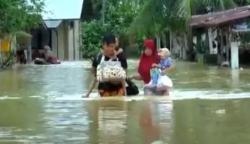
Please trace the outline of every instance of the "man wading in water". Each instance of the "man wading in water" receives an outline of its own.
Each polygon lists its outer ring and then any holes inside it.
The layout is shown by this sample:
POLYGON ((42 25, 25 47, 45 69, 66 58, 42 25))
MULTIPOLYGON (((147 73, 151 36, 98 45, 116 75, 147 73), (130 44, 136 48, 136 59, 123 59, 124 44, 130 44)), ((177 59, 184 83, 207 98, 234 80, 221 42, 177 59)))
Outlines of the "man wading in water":
POLYGON ((91 86, 90 90, 89 91, 86 96, 86 97, 90 97, 89 96, 96 85, 98 82, 98 90, 101 97, 116 96, 125 96, 126 94, 126 87, 125 83, 126 76, 127 62, 126 58, 122 55, 116 53, 116 37, 112 34, 106 34, 103 39, 102 44, 102 53, 97 55, 93 61, 92 66, 92 73, 95 74, 95 79, 91 86), (116 67, 108 68, 110 66, 114 66, 112 65, 116 65, 116 67), (114 70, 115 68, 115 71, 111 71, 114 70), (101 66, 104 65, 106 66, 101 66), (118 68, 121 67, 120 69, 118 68), (120 73, 122 74, 117 74, 120 73))

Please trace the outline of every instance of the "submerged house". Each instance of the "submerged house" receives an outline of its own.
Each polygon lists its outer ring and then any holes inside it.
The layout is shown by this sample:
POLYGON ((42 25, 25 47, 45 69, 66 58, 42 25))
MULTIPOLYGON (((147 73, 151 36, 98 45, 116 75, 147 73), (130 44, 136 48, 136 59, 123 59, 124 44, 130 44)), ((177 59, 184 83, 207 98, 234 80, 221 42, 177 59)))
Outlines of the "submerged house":
POLYGON ((33 51, 37 50, 41 50, 46 45, 50 46, 53 53, 57 57, 62 60, 79 60, 81 57, 80 46, 81 48, 81 27, 80 23, 82 18, 83 6, 83 0, 45 0, 45 11, 42 16, 43 18, 43 24, 37 29, 32 30, 32 49, 33 51))
MULTIPOLYGON (((245 6, 243 7, 238 7, 233 9, 201 15, 196 15, 192 16, 190 23, 190 27, 192 28, 193 41, 192 45, 197 57, 203 61, 213 63, 222 64, 226 62, 228 66, 229 65, 234 69, 239 68, 240 62, 240 57, 242 56, 239 51, 246 51, 245 47, 242 47, 240 36, 250 32, 250 28, 248 24, 250 19, 250 6, 245 6)), ((250 43, 250 38, 249 41, 250 43)), ((249 61, 250 63, 250 58, 249 61)))

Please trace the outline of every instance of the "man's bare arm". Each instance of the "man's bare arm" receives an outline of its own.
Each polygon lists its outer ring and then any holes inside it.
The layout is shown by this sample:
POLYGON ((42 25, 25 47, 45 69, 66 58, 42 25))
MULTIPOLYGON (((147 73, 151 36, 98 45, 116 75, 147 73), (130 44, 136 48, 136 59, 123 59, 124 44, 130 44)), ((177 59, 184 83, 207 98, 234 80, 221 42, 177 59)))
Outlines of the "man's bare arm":
POLYGON ((90 97, 89 96, 92 92, 94 88, 95 88, 97 83, 98 83, 96 77, 96 68, 92 68, 92 74, 94 74, 94 79, 91 83, 90 88, 87 94, 86 93, 86 97, 90 97))

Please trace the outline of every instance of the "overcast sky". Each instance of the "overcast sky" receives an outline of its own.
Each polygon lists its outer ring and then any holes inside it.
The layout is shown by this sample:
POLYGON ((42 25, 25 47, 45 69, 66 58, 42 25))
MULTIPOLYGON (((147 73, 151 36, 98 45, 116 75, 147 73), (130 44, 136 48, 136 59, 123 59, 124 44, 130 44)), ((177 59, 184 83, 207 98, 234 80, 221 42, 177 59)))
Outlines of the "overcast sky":
POLYGON ((45 13, 43 13, 43 19, 78 19, 80 18, 82 9, 82 4, 84 0, 45 0, 45 13))

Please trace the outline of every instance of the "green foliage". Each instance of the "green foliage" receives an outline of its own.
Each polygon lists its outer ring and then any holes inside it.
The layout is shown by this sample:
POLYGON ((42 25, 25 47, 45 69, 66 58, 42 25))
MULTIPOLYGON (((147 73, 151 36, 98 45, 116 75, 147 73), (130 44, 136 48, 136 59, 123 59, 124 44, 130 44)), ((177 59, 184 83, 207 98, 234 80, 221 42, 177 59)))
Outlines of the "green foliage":
POLYGON ((209 8, 214 11, 230 8, 237 6, 233 0, 146 0, 146 1, 142 9, 136 19, 132 23, 130 28, 130 32, 135 33, 141 35, 148 35, 153 36, 157 35, 163 31, 165 30, 178 31, 183 31, 187 30, 187 24, 190 19, 191 15, 198 14, 207 13, 209 8))
POLYGON ((43 9, 44 4, 42 0, 0 0, 0 32, 1 36, 15 32, 21 30, 25 30, 37 25, 41 22, 41 15, 40 15, 43 9))
MULTIPOLYGON (((24 38, 24 36, 22 32, 17 31, 24 30, 22 31, 29 30, 33 27, 38 26, 41 22, 42 19, 41 14, 42 10, 43 12, 44 5, 43 0, 0 0, 0 38, 2 38, 6 36, 10 36, 17 35, 17 38, 24 38)), ((13 56, 14 58, 14 54, 11 50, 11 52, 2 54, 1 52, 0 55, 0 68, 3 68, 8 66, 12 64, 14 61, 13 56)))
MULTIPOLYGON (((102 1, 92 0, 88 0, 92 2, 91 6, 92 11, 93 9, 97 20, 88 22, 83 25, 83 31, 84 50, 83 48, 84 57, 91 57, 99 50, 101 37, 104 32, 112 32, 117 35, 121 35, 124 37, 129 37, 130 39, 125 39, 120 42, 127 46, 131 39, 135 43, 141 43, 143 38, 148 37, 154 37, 160 34, 165 31, 188 31, 187 26, 188 22, 190 19, 191 15, 207 13, 209 10, 216 11, 230 8, 234 7, 238 5, 244 5, 249 4, 250 0, 105 0, 105 26, 102 26, 101 21, 102 9, 102 1), (93 37, 93 36, 97 35, 99 36, 93 37)), ((138 44, 136 47, 138 50, 138 44)))
POLYGON ((192 0, 191 3, 191 11, 192 9, 191 13, 194 14, 203 14, 208 12, 207 8, 208 9, 209 8, 212 10, 210 11, 215 11, 224 10, 230 8, 237 6, 236 5, 234 0, 216 0, 210 1, 204 0, 200 1, 202 0, 192 0))
POLYGON ((101 46, 101 40, 103 35, 108 28, 110 26, 106 25, 101 25, 103 24, 99 21, 97 20, 93 20, 89 22, 85 22, 82 24, 83 30, 82 36, 83 42, 83 46, 81 50, 82 50, 83 56, 85 58, 91 58, 95 56, 100 50, 101 46))
POLYGON ((96 0, 92 0, 93 2, 92 6, 94 10, 99 10, 99 12, 93 12, 96 14, 96 18, 94 20, 88 21, 83 23, 82 28, 83 32, 82 33, 83 48, 82 49, 83 57, 86 58, 91 58, 96 55, 99 51, 101 47, 101 41, 103 34, 107 32, 111 32, 115 34, 120 37, 120 43, 124 46, 128 46, 129 40, 129 39, 125 38, 129 36, 127 34, 128 28, 129 28, 131 23, 136 16, 140 8, 137 1, 133 0, 105 0, 105 24, 102 23, 102 18, 100 17, 102 10, 99 8, 101 4, 100 1, 97 3, 93 3, 96 0))
POLYGON ((15 33, 16 38, 16 42, 20 45, 24 46, 25 47, 29 47, 27 46, 31 43, 32 37, 32 35, 23 31, 19 31, 15 33))
POLYGON ((0 53, 0 70, 3 69, 7 68, 14 64, 14 52, 10 52, 10 53, 5 54, 5 56, 2 56, 0 53))
POLYGON ((123 34, 127 32, 127 30, 134 18, 137 14, 139 10, 139 9, 138 5, 133 1, 135 0, 126 0, 128 1, 120 0, 107 0, 106 3, 106 7, 107 5, 105 12, 106 10, 105 17, 105 23, 110 25, 111 27, 112 25, 112 30, 117 34, 123 34))
POLYGON ((246 5, 250 4, 250 0, 234 0, 235 3, 240 6, 246 5))
POLYGON ((161 32, 165 30, 176 30, 183 31, 185 28, 185 24, 187 20, 190 16, 189 9, 189 1, 191 0, 147 0, 144 5, 141 11, 131 25, 130 29, 130 33, 135 33, 140 36, 151 36, 160 35, 161 32))

